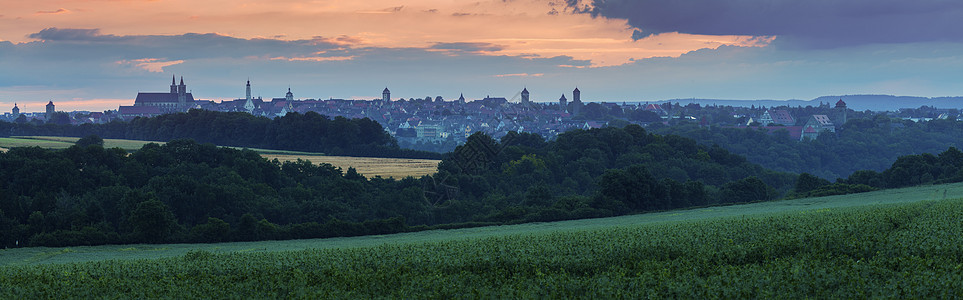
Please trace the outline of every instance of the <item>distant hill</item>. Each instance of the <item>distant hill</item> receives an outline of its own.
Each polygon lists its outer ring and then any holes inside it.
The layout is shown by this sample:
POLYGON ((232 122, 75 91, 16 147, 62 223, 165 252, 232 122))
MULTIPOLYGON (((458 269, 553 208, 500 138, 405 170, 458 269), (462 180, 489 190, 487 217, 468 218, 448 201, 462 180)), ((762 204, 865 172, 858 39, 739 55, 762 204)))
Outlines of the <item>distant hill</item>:
POLYGON ((882 95, 846 95, 842 96, 824 96, 809 100, 735 100, 713 99, 674 99, 651 102, 649 103, 663 103, 667 102, 684 104, 695 103, 702 105, 721 105, 745 107, 753 106, 803 106, 818 106, 821 102, 833 105, 840 99, 846 102, 848 107, 853 110, 894 111, 904 108, 918 108, 925 105, 940 108, 950 108, 963 109, 963 97, 936 97, 932 98, 926 97, 882 95))

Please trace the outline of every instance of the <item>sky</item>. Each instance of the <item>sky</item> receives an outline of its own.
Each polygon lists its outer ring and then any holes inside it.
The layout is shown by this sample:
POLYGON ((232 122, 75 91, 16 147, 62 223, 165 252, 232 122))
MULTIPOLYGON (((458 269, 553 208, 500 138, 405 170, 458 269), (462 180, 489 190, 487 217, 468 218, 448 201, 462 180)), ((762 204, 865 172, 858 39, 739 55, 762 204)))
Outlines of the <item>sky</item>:
POLYGON ((254 95, 265 98, 282 97, 289 87, 297 99, 377 99, 386 86, 394 99, 442 96, 451 101, 463 93, 468 100, 494 96, 517 100, 520 90, 527 87, 534 101, 551 102, 579 87, 584 101, 650 101, 691 98, 805 100, 827 95, 880 94, 934 97, 963 95, 963 2, 954 0, 814 0, 808 1, 786 0, 475 0, 356 1, 302 0, 0 0, 0 111, 8 112, 15 102, 22 111, 41 111, 49 100, 60 110, 102 111, 132 104, 137 92, 168 92, 172 76, 181 77, 195 98, 216 101, 244 98, 246 80, 251 80, 254 95))

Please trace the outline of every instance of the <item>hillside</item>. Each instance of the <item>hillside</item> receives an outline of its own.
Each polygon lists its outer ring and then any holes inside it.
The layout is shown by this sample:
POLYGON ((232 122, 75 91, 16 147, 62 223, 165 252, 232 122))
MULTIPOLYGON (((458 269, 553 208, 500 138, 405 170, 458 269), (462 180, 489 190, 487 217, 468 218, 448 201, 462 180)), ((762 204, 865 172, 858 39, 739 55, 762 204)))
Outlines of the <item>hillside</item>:
POLYGON ((963 183, 838 196, 683 210, 611 218, 423 232, 368 237, 252 243, 148 245, 13 249, 0 251, 0 294, 8 298, 32 295, 98 297, 163 295, 173 297, 293 297, 572 297, 788 297, 793 298, 858 297, 947 297, 962 287, 963 223, 946 221, 963 217, 963 200, 944 196, 963 194, 963 183))
POLYGON ((841 99, 845 101, 850 109, 858 111, 866 110, 879 111, 895 111, 905 108, 917 108, 921 106, 930 106, 938 108, 954 108, 959 109, 963 108, 963 97, 926 97, 883 95, 842 95, 838 96, 823 96, 808 100, 761 100, 695 99, 674 99, 650 102, 654 103, 678 103, 685 105, 691 103, 703 105, 714 105, 741 107, 760 106, 773 107, 780 106, 803 107, 810 106, 817 107, 821 102, 832 104, 841 99))

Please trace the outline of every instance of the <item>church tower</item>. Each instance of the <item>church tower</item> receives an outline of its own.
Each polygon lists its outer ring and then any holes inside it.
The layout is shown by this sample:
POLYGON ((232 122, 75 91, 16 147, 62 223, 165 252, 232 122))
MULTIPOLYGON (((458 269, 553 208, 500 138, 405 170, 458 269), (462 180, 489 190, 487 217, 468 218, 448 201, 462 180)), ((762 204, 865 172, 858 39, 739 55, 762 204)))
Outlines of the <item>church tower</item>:
POLYGON ((563 113, 564 112, 567 110, 567 100, 564 94, 562 94, 559 100, 560 109, 563 113))
POLYGON ((293 101, 293 92, 292 94, 291 90, 289 86, 287 93, 286 92, 285 97, 286 101, 293 101))
POLYGON ((523 88, 523 90, 521 93, 521 103, 524 104, 529 104, 530 100, 530 97, 529 99, 530 94, 527 88, 523 88))
POLYGON ((186 85, 184 84, 183 77, 181 77, 180 82, 180 83, 177 88, 177 92, 178 110, 185 110, 187 106, 186 101, 186 95, 187 91, 186 89, 186 85))
POLYGON ((390 92, 388 88, 387 87, 383 90, 382 97, 382 101, 384 101, 386 103, 390 102, 390 92))
POLYGON ((172 75, 172 83, 170 87, 170 92, 171 94, 175 94, 177 93, 176 76, 174 75, 172 75))
POLYGON ((251 92, 251 87, 250 80, 248 80, 246 86, 246 100, 247 102, 251 102, 252 101, 251 92))
POLYGON ((460 94, 460 96, 457 101, 460 104, 464 104, 466 103, 466 99, 464 98, 463 94, 464 93, 460 94))
POLYGON ((246 100, 243 107, 246 111, 253 114, 253 111, 255 107, 251 94, 251 89, 250 80, 248 80, 246 86, 246 100))
POLYGON ((12 109, 12 114, 14 118, 18 117, 20 113, 20 109, 18 107, 16 103, 15 102, 15 106, 12 109))

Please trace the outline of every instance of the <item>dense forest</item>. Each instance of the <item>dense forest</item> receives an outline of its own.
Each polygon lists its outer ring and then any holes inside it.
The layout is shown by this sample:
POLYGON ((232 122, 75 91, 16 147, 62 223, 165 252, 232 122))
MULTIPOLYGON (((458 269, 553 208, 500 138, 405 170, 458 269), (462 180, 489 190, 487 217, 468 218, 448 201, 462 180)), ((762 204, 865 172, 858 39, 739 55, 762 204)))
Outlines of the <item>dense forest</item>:
POLYGON ((439 165, 439 173, 434 176, 429 194, 434 196, 434 208, 444 216, 499 222, 536 221, 603 216, 713 204, 769 200, 778 198, 793 187, 795 175, 769 171, 721 148, 700 146, 693 140, 676 136, 662 136, 649 133, 636 124, 622 128, 609 127, 600 129, 567 131, 552 141, 545 141, 538 135, 526 133, 511 133, 498 141, 482 134, 473 135, 439 165))
POLYGON ((340 116, 332 119, 314 112, 288 114, 282 117, 271 119, 240 112, 229 113, 204 110, 191 110, 186 113, 166 114, 149 118, 136 118, 128 122, 115 121, 105 124, 84 124, 77 126, 57 124, 53 122, 46 124, 0 122, 0 136, 42 135, 80 137, 96 135, 102 138, 130 139, 166 142, 175 139, 192 139, 199 142, 228 146, 314 152, 336 155, 440 159, 441 154, 400 148, 395 140, 376 122, 369 119, 348 119, 340 116))
POLYGON ((963 147, 963 122, 952 120, 934 120, 926 122, 916 122, 890 118, 881 114, 851 119, 835 133, 824 133, 814 140, 800 141, 790 138, 787 131, 768 134, 762 130, 720 127, 716 126, 708 128, 700 127, 695 124, 683 124, 653 128, 653 132, 670 135, 678 135, 696 140, 705 145, 718 145, 735 154, 746 157, 749 161, 777 171, 797 173, 808 173, 830 180, 847 177, 857 171, 866 170, 881 172, 901 156, 928 153, 938 153, 950 147, 963 147))
MULTIPOLYGON (((209 242, 307 238, 377 234, 429 229, 598 217, 699 206, 861 192, 878 189, 963 180, 963 153, 952 147, 938 155, 923 154, 900 157, 884 171, 862 170, 834 183, 809 173, 797 175, 769 170, 717 145, 707 146, 682 136, 653 134, 637 125, 569 131, 548 142, 536 134, 511 133, 498 140, 479 133, 444 157, 435 175, 405 179, 366 178, 350 168, 345 171, 327 164, 269 161, 252 150, 241 150, 176 138, 163 145, 149 144, 130 154, 120 148, 104 149, 102 138, 91 134, 65 150, 54 150, 32 147, 14 148, 0 154, 0 244, 4 247, 83 245, 120 243, 209 242)), ((237 116, 239 120, 261 120, 233 114, 212 115, 196 111, 161 118, 139 119, 133 123, 86 127, 104 130, 113 126, 120 132, 141 128, 144 137, 190 136, 196 132, 218 132, 207 127, 228 128, 189 119, 216 120, 237 116), (173 133, 152 133, 146 128, 165 128, 173 133), (192 126, 174 126, 168 122, 181 122, 192 126)), ((329 119, 310 114, 294 114, 265 123, 268 128, 309 128, 291 131, 290 139, 312 139, 303 132, 324 132, 317 127, 371 122, 363 132, 384 134, 374 121, 329 119)), ((81 130, 45 125, 32 128, 38 130, 81 130)), ((208 137, 240 137, 242 133, 204 134, 208 137)), ((350 142, 330 149, 357 149, 350 142)), ((376 144, 393 145, 390 136, 376 144)), ((312 144, 278 139, 275 144, 296 143, 312 144)), ((815 143, 833 138, 823 135, 815 143)), ((14 130, 31 127, 10 126, 14 130)))
POLYGON ((149 144, 130 154, 120 149, 104 149, 100 137, 87 136, 65 150, 51 150, 34 147, 14 148, 0 155, 0 244, 7 247, 149 242, 206 242, 344 236, 466 226, 595 217, 719 203, 772 200, 791 189, 796 176, 768 171, 718 147, 703 147, 686 138, 654 135, 637 126, 568 132, 555 141, 544 141, 539 135, 511 134, 499 141, 478 133, 441 163, 440 172, 434 176, 400 179, 366 178, 352 169, 344 171, 326 164, 316 165, 306 161, 289 162, 267 161, 255 152, 198 143, 191 140, 173 140, 163 145, 149 144))

